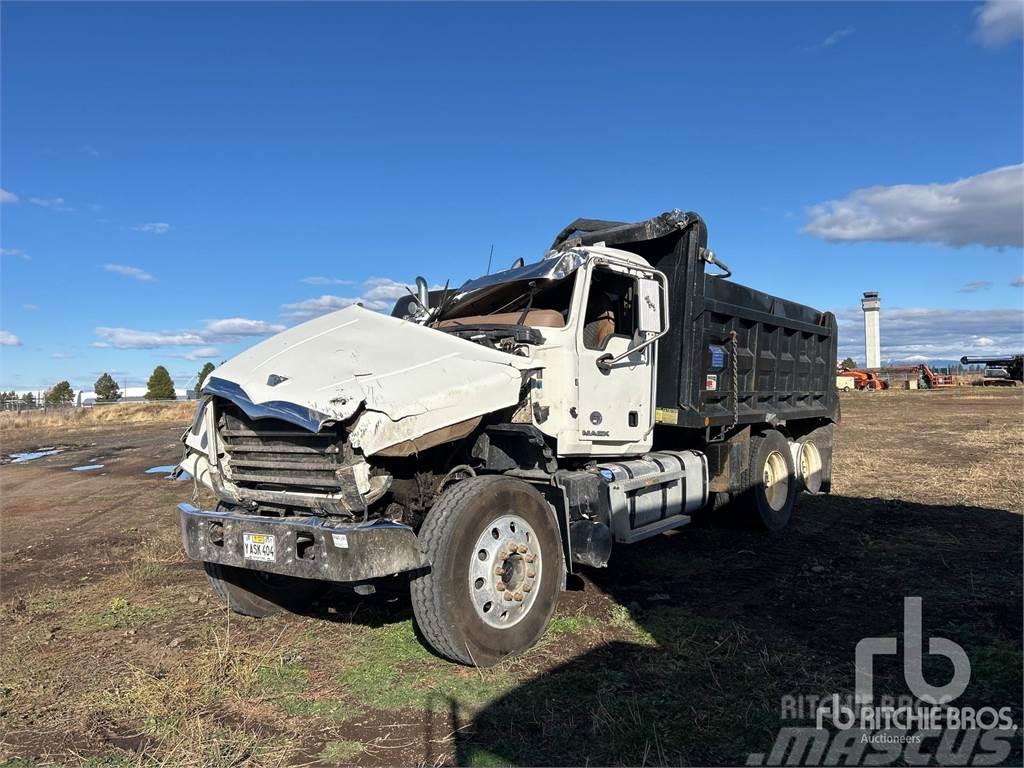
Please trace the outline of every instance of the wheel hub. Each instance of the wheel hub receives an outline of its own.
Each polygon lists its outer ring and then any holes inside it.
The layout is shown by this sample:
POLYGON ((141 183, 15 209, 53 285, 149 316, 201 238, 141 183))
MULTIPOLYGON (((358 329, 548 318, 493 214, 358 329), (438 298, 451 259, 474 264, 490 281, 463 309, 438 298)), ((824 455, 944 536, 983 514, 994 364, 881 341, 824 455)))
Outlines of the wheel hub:
POLYGON ((498 628, 506 628, 514 625, 525 617, 535 601, 541 577, 542 559, 536 535, 528 523, 518 515, 508 514, 496 518, 484 528, 477 540, 468 575, 470 597, 478 616, 488 625, 498 628))
POLYGON ((777 451, 772 451, 765 460, 763 475, 763 484, 766 501, 773 511, 780 511, 785 505, 788 493, 788 472, 784 457, 777 451))

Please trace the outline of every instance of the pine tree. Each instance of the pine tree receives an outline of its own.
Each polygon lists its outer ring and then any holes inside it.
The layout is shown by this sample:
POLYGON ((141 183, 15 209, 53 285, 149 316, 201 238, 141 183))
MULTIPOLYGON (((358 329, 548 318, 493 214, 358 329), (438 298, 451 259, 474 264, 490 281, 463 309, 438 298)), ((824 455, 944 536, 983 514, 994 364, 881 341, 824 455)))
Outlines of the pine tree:
POLYGON ((166 368, 162 366, 157 366, 147 382, 147 391, 145 395, 145 399, 150 400, 170 400, 177 399, 173 382, 166 368))
POLYGON ((31 392, 27 392, 22 395, 21 399, 23 403, 30 407, 35 407, 36 403, 35 395, 31 392))
POLYGON ((94 390, 97 397, 97 402, 114 402, 121 399, 122 394, 117 383, 109 374, 105 372, 96 381, 94 385, 94 390))
POLYGON ((846 357, 840 364, 841 367, 848 370, 856 369, 857 365, 855 360, 851 357, 846 357))
POLYGON ((215 368, 214 364, 210 362, 206 362, 198 374, 197 382, 195 388, 195 396, 198 400, 203 384, 207 377, 215 368))
POLYGON ((74 399, 75 393, 69 382, 65 380, 57 383, 49 390, 45 393, 44 400, 47 405, 62 406, 70 404, 74 399))

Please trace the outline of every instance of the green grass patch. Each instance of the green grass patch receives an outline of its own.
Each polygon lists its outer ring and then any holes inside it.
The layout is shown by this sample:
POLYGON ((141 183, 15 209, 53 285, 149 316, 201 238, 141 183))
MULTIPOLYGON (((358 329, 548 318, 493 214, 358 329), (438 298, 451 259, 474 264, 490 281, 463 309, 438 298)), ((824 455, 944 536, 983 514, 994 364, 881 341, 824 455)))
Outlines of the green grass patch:
POLYGON ((345 740, 327 741, 318 756, 322 761, 330 763, 345 763, 349 761, 364 750, 364 744, 357 741, 345 740))
POLYGON ((608 615, 608 621, 612 626, 625 632, 631 641, 641 645, 654 647, 658 645, 653 635, 635 620, 629 607, 616 604, 610 609, 608 615))
POLYGON ((552 635, 575 634, 589 630, 598 628, 600 623, 597 619, 589 616, 573 615, 552 618, 547 631, 552 635))
POLYGON ((124 598, 114 598, 104 610, 98 613, 87 614, 78 618, 75 624, 77 630, 84 633, 89 633, 117 629, 131 629, 154 621, 169 614, 169 610, 163 608, 139 606, 132 604, 124 598))
POLYGON ((275 664, 264 664, 256 668, 254 686, 258 693, 266 695, 296 694, 302 692, 309 684, 309 674, 306 669, 296 664, 283 661, 275 664))
POLYGON ((337 677, 347 694, 363 705, 385 710, 446 708, 452 699, 466 710, 474 712, 514 686, 514 678, 501 667, 482 670, 454 666, 449 662, 434 656, 426 649, 415 635, 411 619, 374 630, 367 630, 359 641, 351 645, 352 665, 337 677))
POLYGON ((68 591, 44 590, 28 597, 26 601, 26 611, 32 616, 61 612, 71 604, 71 597, 68 591))

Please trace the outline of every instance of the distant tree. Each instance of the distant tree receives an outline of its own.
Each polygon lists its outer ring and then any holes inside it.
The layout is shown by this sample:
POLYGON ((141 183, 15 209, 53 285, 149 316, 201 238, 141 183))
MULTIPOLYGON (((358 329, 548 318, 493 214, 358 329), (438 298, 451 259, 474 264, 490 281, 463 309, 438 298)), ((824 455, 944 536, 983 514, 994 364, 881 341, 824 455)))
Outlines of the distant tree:
POLYGON ((145 395, 145 399, 150 400, 162 400, 177 399, 173 382, 166 368, 162 366, 157 366, 147 382, 147 391, 145 395))
POLYGON ((200 392, 202 388, 203 384, 207 377, 215 368, 214 364, 207 361, 199 372, 195 389, 195 395, 197 399, 200 397, 200 392))
POLYGON ((94 388, 98 402, 114 402, 122 399, 122 394, 117 383, 109 374, 105 372, 95 381, 94 388))
POLYGON ((62 406, 70 404, 74 399, 75 393, 69 382, 65 380, 57 383, 49 390, 45 393, 44 398, 46 405, 62 406))
POLYGON ((857 366, 856 361, 851 357, 846 357, 840 364, 842 368, 849 370, 855 369, 857 366))
POLYGON ((36 407, 36 400, 35 395, 31 392, 27 392, 22 395, 21 399, 24 404, 30 407, 36 407))

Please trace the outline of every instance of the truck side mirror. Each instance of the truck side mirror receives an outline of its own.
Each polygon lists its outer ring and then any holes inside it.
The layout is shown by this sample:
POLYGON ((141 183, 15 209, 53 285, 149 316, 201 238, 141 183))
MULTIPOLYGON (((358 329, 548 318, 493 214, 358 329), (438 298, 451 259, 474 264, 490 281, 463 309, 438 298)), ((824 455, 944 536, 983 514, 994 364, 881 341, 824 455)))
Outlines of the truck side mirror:
POLYGON ((660 334, 663 330, 662 292, 659 282, 653 279, 641 278, 638 282, 637 300, 638 306, 638 313, 637 328, 643 334, 660 334))

